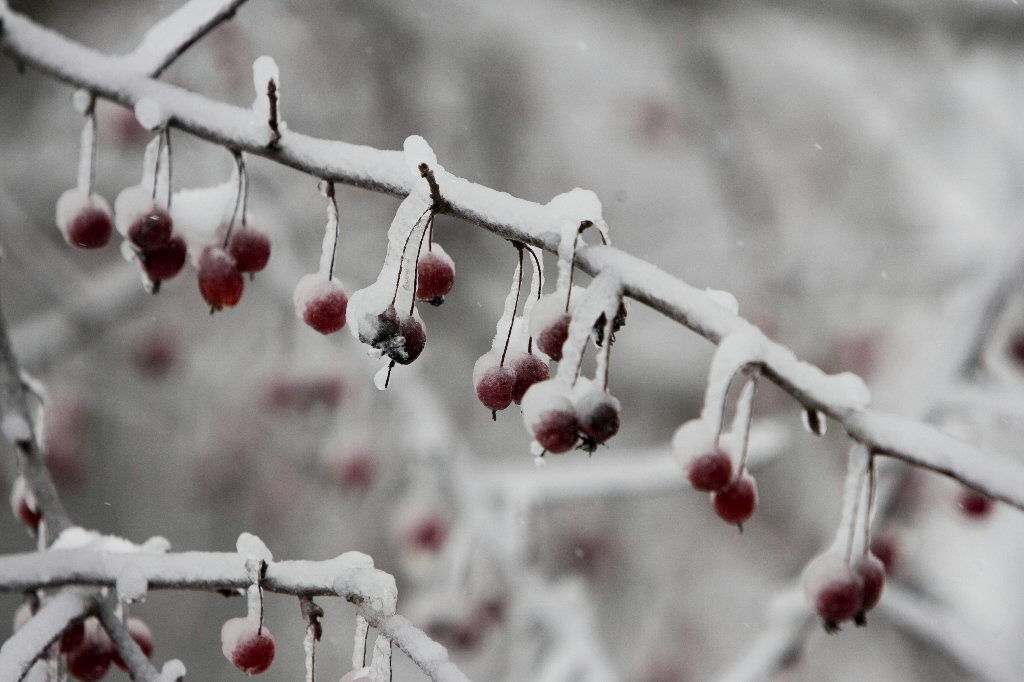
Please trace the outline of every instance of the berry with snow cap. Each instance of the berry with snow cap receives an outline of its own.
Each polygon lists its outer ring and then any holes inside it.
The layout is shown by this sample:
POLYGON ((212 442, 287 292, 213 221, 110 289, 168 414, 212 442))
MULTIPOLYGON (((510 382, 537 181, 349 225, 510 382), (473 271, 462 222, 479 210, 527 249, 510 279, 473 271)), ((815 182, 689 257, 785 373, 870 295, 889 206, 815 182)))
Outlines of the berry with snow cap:
POLYGON ((239 302, 244 286, 244 282, 241 275, 236 266, 233 258, 223 249, 219 247, 208 247, 203 251, 198 264, 198 283, 201 295, 211 308, 211 313, 226 307, 233 307, 239 302))
POLYGON ((801 580, 805 596, 816 612, 822 619, 825 630, 830 633, 838 631, 840 623, 852 619, 864 610, 865 602, 865 580, 838 551, 829 550, 813 559, 804 570, 801 580))
POLYGON ((81 248, 90 249, 101 248, 107 244, 113 231, 113 221, 110 207, 104 198, 96 194, 87 195, 84 191, 76 188, 64 192, 58 200, 56 210, 56 222, 66 241, 71 245, 81 248))
POLYGON ((742 524, 751 517, 757 505, 758 497, 755 479, 747 471, 725 485, 711 493, 711 499, 714 510, 727 523, 738 525, 742 531, 742 524))
POLYGON ((579 426, 575 410, 570 399, 570 387, 555 379, 535 383, 525 394, 522 403, 524 424, 541 447, 554 454, 560 454, 568 451, 574 447, 578 440, 579 426))
POLYGON ((269 238, 264 232, 243 224, 239 229, 233 230, 228 238, 227 251, 235 261, 237 269, 242 273, 255 273, 263 270, 268 263, 271 251, 271 244, 269 238))
POLYGON ((455 274, 454 263, 450 257, 439 244, 431 243, 426 252, 420 255, 417 263, 416 280, 416 298, 436 306, 443 303, 444 297, 449 294, 453 287, 455 274))
POLYGON ((270 632, 255 619, 244 617, 236 617, 225 622, 221 630, 222 653, 235 667, 248 675, 262 674, 273 664, 275 653, 275 641, 270 632))
POLYGON ((296 314, 309 326, 322 334, 331 334, 345 327, 348 297, 342 285, 336 278, 328 279, 322 274, 314 273, 303 276, 295 288, 293 296, 296 314))

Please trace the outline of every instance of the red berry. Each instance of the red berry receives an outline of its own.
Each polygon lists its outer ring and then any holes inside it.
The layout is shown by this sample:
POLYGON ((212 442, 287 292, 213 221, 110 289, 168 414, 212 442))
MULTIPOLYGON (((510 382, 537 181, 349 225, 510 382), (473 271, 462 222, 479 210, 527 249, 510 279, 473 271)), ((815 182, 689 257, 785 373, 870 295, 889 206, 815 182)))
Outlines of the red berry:
POLYGON ((1010 338, 1008 345, 1008 350, 1011 357, 1017 364, 1019 368, 1024 366, 1024 330, 1017 330, 1010 338))
POLYGON ((700 491, 709 492, 719 490, 728 484, 732 477, 732 463, 728 453, 721 449, 717 449, 713 452, 697 456, 690 461, 686 469, 687 478, 693 488, 700 491))
POLYGON ((364 491, 371 487, 376 477, 377 467, 374 456, 363 450, 356 450, 335 461, 331 467, 332 477, 337 484, 345 489, 364 491))
POLYGON ((514 403, 520 404, 527 390, 536 383, 549 379, 549 369, 547 363, 531 353, 516 356, 511 362, 510 366, 515 375, 515 380, 512 394, 514 403))
POLYGON ((219 247, 208 247, 201 255, 198 265, 198 284, 202 297, 211 307, 212 311, 235 306, 241 298, 244 284, 241 274, 236 267, 234 261, 228 253, 219 247))
POLYGON ((574 412, 559 410, 551 410, 541 414, 532 429, 535 440, 548 451, 554 454, 560 454, 568 451, 573 448, 578 440, 579 425, 574 412))
POLYGON ((140 251, 139 256, 143 269, 149 280, 155 284, 173 277, 179 273, 183 267, 186 259, 187 251, 186 243, 181 237, 171 236, 163 245, 140 251))
POLYGON ((135 369, 144 376, 156 379, 166 376, 178 361, 178 352, 177 341, 174 334, 168 328, 152 328, 139 334, 132 343, 131 356, 135 369))
POLYGON ((154 206, 150 211, 139 215, 128 227, 127 238, 134 246, 143 251, 151 251, 165 245, 172 236, 173 226, 170 215, 163 209, 154 206))
POLYGON ((476 381, 475 388, 478 399, 487 409, 492 411, 503 410, 512 403, 515 380, 515 374, 509 367, 492 366, 484 372, 476 381))
POLYGON ((80 620, 70 624, 63 632, 59 641, 59 652, 66 653, 78 647, 84 639, 85 635, 85 620, 80 620))
POLYGON ((985 518, 991 513, 993 506, 991 499, 972 490, 964 488, 960 491, 957 500, 957 505, 963 515, 968 518, 974 520, 980 520, 985 518))
POLYGON ((233 231, 228 241, 228 252, 235 260, 237 269, 243 273, 255 273, 264 269, 270 257, 271 245, 269 238, 264 232, 250 227, 245 226, 233 231))
POLYGON ((585 449, 592 452, 598 445, 606 442, 618 432, 620 424, 620 414, 619 401, 606 392, 594 387, 586 392, 577 402, 577 415, 579 432, 583 436, 585 449))
POLYGON ((406 540, 410 548, 433 553, 439 551, 447 538, 449 528, 447 520, 439 514, 429 513, 422 518, 415 521, 407 531, 406 540))
POLYGON ((568 337, 571 317, 568 313, 563 313, 552 322, 545 326, 536 337, 537 348, 556 361, 560 361, 562 357, 562 348, 568 337))
POLYGON ((83 682, 92 682, 102 679, 110 668, 114 651, 114 644, 95 618, 91 618, 86 621, 84 637, 80 643, 66 654, 67 668, 69 673, 83 682))
POLYGON ((439 245, 435 244, 432 249, 421 255, 417 264, 416 287, 416 298, 423 301, 427 301, 434 305, 439 305, 443 302, 443 298, 452 290, 454 283, 454 264, 452 260, 439 245))
POLYGON ((293 297, 296 313, 307 325, 324 335, 336 332, 345 326, 348 301, 348 296, 338 279, 327 279, 325 275, 309 274, 303 277, 296 286, 293 297))
POLYGON ((900 543, 898 537, 891 530, 875 536, 872 541, 870 551, 874 555, 882 562, 886 575, 892 574, 895 569, 900 553, 900 543))
POLYGON ((851 619, 861 612, 865 602, 864 596, 864 580, 852 566, 838 553, 830 551, 817 557, 808 564, 803 573, 802 580, 805 596, 823 621, 826 631, 833 632, 838 629, 838 624, 851 619))
POLYGON ((230 619, 223 624, 221 632, 222 651, 225 657, 237 668, 248 675, 261 674, 271 666, 275 653, 275 640, 266 627, 260 627, 256 621, 242 617, 230 619))
POLYGON ((88 249, 101 248, 107 244, 113 230, 113 224, 110 214, 94 206, 90 206, 83 209, 73 218, 64 231, 65 238, 72 245, 88 249))
MULTIPOLYGON (((125 625, 131 637, 139 647, 147 658, 152 658, 154 647, 152 632, 146 623, 139 618, 130 617, 126 620, 125 625)), ((113 663, 123 670, 127 670, 128 667, 121 657, 115 646, 113 654, 113 663)))
POLYGON ((859 559, 854 566, 854 569, 863 582, 863 596, 860 615, 861 618, 864 612, 870 611, 879 602, 884 587, 886 576, 886 570, 882 561, 872 554, 867 554, 859 559))
POLYGON ((725 521, 732 524, 741 525, 751 517, 757 504, 758 498, 755 479, 747 473, 743 473, 740 477, 711 493, 712 504, 717 514, 725 521))
POLYGON ((392 343, 387 344, 386 352, 393 361, 399 364, 408 365, 417 359, 425 347, 426 335, 424 326, 414 316, 408 316, 401 320, 399 325, 398 334, 392 337, 392 343))

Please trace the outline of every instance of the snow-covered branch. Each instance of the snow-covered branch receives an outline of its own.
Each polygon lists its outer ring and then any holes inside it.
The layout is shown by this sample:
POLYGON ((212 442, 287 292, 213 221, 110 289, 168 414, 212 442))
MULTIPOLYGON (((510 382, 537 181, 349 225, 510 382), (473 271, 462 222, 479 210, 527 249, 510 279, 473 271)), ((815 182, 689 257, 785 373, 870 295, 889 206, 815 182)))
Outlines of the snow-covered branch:
POLYGON ((0 680, 21 680, 46 648, 60 636, 70 621, 80 618, 94 607, 93 596, 86 591, 78 590, 64 590, 41 606, 37 612, 0 647, 0 680))
MULTIPOLYGON (((4 7, 2 46, 17 61, 130 108, 145 97, 152 101, 172 125, 216 144, 256 154, 323 179, 400 196, 409 194, 416 179, 409 173, 402 153, 310 137, 285 129, 276 141, 265 121, 248 109, 218 102, 149 77, 153 60, 106 56, 67 39, 4 7)), ((848 401, 833 389, 838 384, 816 367, 800 361, 788 349, 765 339, 760 371, 807 408, 839 421, 849 434, 868 448, 950 476, 987 495, 1024 509, 1024 471, 1019 464, 993 457, 922 424, 866 410, 858 397, 848 401), (899 436, 912 431, 914 438, 899 436)), ((591 275, 607 270, 617 273, 624 294, 659 311, 717 344, 731 334, 761 334, 756 328, 708 294, 689 285, 641 259, 609 246, 585 246, 576 253, 576 265, 591 275)), ((562 213, 553 206, 535 203, 468 181, 437 168, 436 180, 445 198, 445 212, 477 224, 501 236, 557 252, 562 213)))
MULTIPOLYGON (((116 587, 120 578, 130 575, 134 581, 144 580, 149 589, 199 590, 216 592, 244 589, 253 583, 245 557, 238 553, 193 552, 158 554, 143 552, 103 552, 86 549, 75 549, 0 556, 0 590, 14 592, 54 588, 70 585, 116 587)), ((393 576, 374 568, 372 558, 357 552, 350 552, 327 561, 276 561, 269 564, 260 585, 265 592, 301 596, 338 596, 355 605, 362 616, 407 655, 436 682, 462 682, 467 679, 448 658, 447 651, 394 611, 397 594, 393 576)))
POLYGON ((191 0, 176 11, 155 24, 149 29, 135 50, 123 58, 136 68, 155 77, 160 75, 170 64, 192 45, 223 21, 232 17, 237 8, 247 0, 191 0))

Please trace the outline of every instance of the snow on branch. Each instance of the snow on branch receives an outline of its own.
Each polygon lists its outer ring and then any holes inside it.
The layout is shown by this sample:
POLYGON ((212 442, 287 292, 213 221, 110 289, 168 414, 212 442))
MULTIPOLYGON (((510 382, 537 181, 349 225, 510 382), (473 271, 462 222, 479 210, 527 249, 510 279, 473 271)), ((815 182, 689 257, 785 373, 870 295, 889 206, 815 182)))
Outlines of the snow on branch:
POLYGON ((176 58, 220 23, 233 16, 238 7, 247 0, 191 0, 176 11, 155 24, 150 28, 134 51, 124 57, 135 68, 154 77, 159 76, 176 58))
MULTIPOLYGON (((412 191, 416 179, 409 174, 403 153, 311 137, 285 129, 275 142, 267 123, 249 109, 222 103, 155 80, 130 59, 103 55, 39 26, 23 16, 0 5, 3 28, 0 44, 16 61, 130 108, 144 97, 153 100, 171 125, 219 145, 256 154, 323 179, 404 197, 412 191)), ((854 375, 828 376, 818 368, 797 359, 790 350, 766 339, 761 352, 761 373, 794 397, 803 407, 838 421, 853 438, 868 448, 950 476, 975 489, 1024 510, 1024 468, 958 442, 921 423, 866 411, 866 393, 854 375)), ((639 258, 607 245, 584 246, 576 252, 576 265, 593 276, 603 271, 615 273, 625 294, 683 324, 716 344, 735 333, 760 335, 759 331, 722 302, 724 297, 696 289, 639 258)), ((557 252, 563 215, 555 207, 538 204, 465 180, 439 168, 436 181, 445 188, 445 211, 504 237, 557 252)))
POLYGON ((88 592, 80 590, 64 590, 45 603, 26 624, 16 631, 0 648, 0 680, 22 680, 33 664, 44 652, 48 646, 58 638, 70 622, 83 616, 94 608, 93 598, 88 592))
MULTIPOLYGON (((144 579, 149 589, 216 591, 244 589, 253 583, 244 556, 238 553, 191 552, 158 554, 143 552, 114 552, 75 549, 0 556, 0 591, 17 592, 73 585, 115 587, 123 575, 144 579)), ((322 561, 275 561, 270 563, 260 584, 263 591, 298 596, 338 596, 355 605, 369 624, 380 631, 436 682, 463 682, 467 679, 448 658, 446 649, 430 640, 424 633, 395 612, 397 592, 393 576, 374 568, 371 557, 358 552, 348 552, 333 559, 322 561)))

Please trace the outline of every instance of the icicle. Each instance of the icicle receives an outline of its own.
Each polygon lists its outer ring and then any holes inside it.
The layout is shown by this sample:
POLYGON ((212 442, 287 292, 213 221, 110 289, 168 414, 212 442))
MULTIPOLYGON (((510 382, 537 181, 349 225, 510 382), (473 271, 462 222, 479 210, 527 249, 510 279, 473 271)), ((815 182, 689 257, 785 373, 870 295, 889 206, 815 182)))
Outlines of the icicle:
POLYGON ((375 642, 370 666, 372 679, 376 682, 391 682, 392 668, 392 658, 391 641, 378 632, 375 642))
POLYGON ((354 646, 352 656, 352 665, 353 669, 362 669, 366 664, 366 652, 368 639, 369 627, 368 621, 360 614, 357 614, 354 646))

